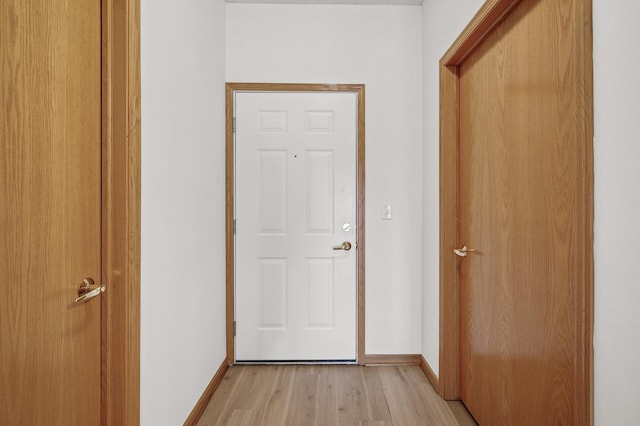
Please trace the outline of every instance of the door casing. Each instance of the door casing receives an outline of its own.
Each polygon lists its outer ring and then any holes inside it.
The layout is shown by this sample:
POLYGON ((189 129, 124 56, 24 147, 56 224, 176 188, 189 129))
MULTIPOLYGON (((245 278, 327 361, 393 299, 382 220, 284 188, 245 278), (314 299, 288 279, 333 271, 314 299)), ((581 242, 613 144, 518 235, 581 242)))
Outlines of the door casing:
MULTIPOLYGON (((520 0, 488 0, 481 8, 440 61, 440 339, 439 392, 444 399, 459 399, 459 324, 458 320, 459 286, 457 263, 452 251, 458 244, 458 185, 459 179, 458 160, 459 138, 459 68, 465 60, 496 26, 519 4, 520 0)), ((573 319, 581 337, 580 346, 575 358, 579 360, 579 388, 584 389, 576 408, 587 424, 593 424, 593 144, 593 97, 591 0, 579 1, 575 12, 581 19, 574 20, 573 30, 575 46, 574 55, 577 90, 581 95, 579 136, 585 143, 575 147, 580 166, 581 185, 577 190, 584 207, 575 219, 577 227, 584 230, 575 236, 576 246, 582 248, 576 255, 578 294, 579 317, 573 319)))
POLYGON ((140 187, 140 140, 140 0, 102 0, 102 199, 102 281, 108 288, 102 297, 102 313, 101 408, 102 425, 137 425, 140 421, 140 187))
POLYGON ((235 303, 234 275, 235 261, 234 221, 235 215, 234 191, 235 186, 234 177, 234 93, 238 91, 269 92, 353 92, 357 94, 357 164, 356 168, 357 190, 356 196, 357 210, 357 234, 356 238, 357 252, 357 358, 358 364, 364 364, 365 332, 364 328, 365 314, 365 204, 365 86, 361 84, 341 84, 337 85, 319 84, 254 83, 226 83, 226 146, 225 151, 226 163, 226 319, 227 353, 227 363, 232 364, 235 359, 235 339, 234 335, 235 303))

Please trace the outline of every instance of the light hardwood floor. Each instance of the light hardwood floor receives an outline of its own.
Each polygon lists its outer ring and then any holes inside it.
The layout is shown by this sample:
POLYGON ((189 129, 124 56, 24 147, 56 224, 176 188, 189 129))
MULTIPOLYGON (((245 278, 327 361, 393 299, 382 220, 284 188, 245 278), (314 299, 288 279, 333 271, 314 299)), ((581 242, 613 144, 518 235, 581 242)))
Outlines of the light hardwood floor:
POLYGON ((226 425, 298 425, 302 426, 345 425, 394 425, 398 426, 427 425, 439 426, 476 424, 460 402, 448 402, 440 399, 418 366, 387 366, 373 367, 321 365, 271 366, 247 366, 231 366, 197 424, 201 426, 226 425))

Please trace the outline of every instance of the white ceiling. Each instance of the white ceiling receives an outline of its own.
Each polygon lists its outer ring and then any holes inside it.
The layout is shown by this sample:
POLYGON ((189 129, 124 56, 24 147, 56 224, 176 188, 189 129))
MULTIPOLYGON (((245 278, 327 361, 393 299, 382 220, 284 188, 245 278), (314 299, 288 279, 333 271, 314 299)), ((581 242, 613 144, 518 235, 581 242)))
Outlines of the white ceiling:
POLYGON ((424 0, 226 0, 227 3, 243 3, 266 4, 337 4, 360 5, 421 5, 424 0))

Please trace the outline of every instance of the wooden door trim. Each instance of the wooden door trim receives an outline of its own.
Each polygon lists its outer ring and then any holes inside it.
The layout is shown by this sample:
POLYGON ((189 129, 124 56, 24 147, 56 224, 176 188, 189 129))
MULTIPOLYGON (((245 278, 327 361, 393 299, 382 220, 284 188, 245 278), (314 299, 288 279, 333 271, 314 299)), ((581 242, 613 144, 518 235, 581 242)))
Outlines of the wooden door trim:
MULTIPOLYGON (((470 22, 440 61, 440 352, 439 379, 441 396, 446 399, 459 399, 459 370, 458 273, 456 257, 452 255, 452 249, 458 245, 458 160, 459 138, 459 69, 465 60, 498 24, 519 4, 521 0, 488 0, 470 22)), ((578 312, 582 314, 574 321, 582 340, 575 346, 576 358, 579 362, 579 375, 576 389, 581 390, 576 407, 577 419, 585 419, 585 424, 593 424, 593 180, 593 84, 592 61, 592 15, 591 0, 578 1, 576 11, 580 16, 573 28, 575 53, 573 72, 579 84, 574 88, 580 113, 576 125, 577 132, 584 143, 576 147, 579 158, 580 185, 578 189, 583 207, 578 213, 575 224, 584 231, 574 234, 576 246, 583 249, 575 255, 578 312)))
POLYGON ((458 243, 458 226, 457 219, 458 197, 458 177, 459 109, 459 67, 464 61, 487 36, 521 0, 488 0, 479 10, 445 54, 440 61, 440 178, 439 182, 440 228, 440 256, 439 260, 440 280, 439 302, 440 320, 439 388, 441 396, 446 399, 459 399, 458 369, 459 357, 458 288, 457 261, 455 257, 450 255, 458 243))
POLYGON ((226 321, 227 362, 231 364, 235 361, 233 322, 235 317, 234 268, 235 264, 234 247, 234 226, 233 221, 235 216, 234 207, 234 134, 233 129, 234 95, 236 91, 271 92, 352 92, 357 94, 358 103, 357 118, 357 206, 358 210, 357 225, 357 360, 358 364, 365 364, 365 84, 301 84, 279 83, 226 83, 226 146, 225 151, 226 165, 226 321))
POLYGON ((366 366, 400 365, 410 365, 419 366, 421 363, 421 354, 365 354, 365 362, 366 366))
POLYGON ((102 0, 102 225, 102 280, 108 287, 102 298, 101 421, 102 425, 139 424, 140 416, 140 184, 141 153, 140 110, 140 0, 102 0))

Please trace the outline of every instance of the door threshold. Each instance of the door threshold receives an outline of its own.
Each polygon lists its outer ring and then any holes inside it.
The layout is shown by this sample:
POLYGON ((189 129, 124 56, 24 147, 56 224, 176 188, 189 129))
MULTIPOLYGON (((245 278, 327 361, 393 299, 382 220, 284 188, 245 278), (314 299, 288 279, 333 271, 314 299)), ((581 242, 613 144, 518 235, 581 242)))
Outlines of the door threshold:
POLYGON ((356 359, 348 359, 346 360, 236 360, 234 365, 358 365, 356 359))

